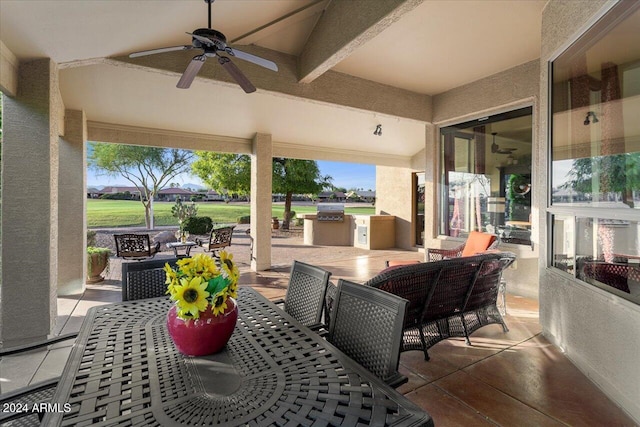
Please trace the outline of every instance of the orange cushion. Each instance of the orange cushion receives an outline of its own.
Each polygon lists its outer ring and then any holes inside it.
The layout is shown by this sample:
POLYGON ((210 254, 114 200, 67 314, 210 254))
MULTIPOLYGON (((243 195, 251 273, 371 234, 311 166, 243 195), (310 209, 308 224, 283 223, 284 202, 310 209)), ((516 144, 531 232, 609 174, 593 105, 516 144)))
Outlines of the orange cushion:
POLYGON ((472 231, 469 236, 465 244, 461 257, 470 256, 486 251, 496 238, 496 236, 491 234, 484 233, 476 231, 472 231))
POLYGON ((417 260, 391 260, 387 262, 387 267, 391 267, 404 265, 415 264, 421 262, 417 260))

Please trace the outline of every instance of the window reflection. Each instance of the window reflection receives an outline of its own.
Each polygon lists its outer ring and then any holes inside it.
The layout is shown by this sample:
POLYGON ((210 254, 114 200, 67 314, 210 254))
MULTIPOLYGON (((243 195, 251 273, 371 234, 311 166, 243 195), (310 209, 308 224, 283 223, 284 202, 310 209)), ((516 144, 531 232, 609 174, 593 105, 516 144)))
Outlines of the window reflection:
POLYGON ((442 147, 442 169, 440 199, 440 234, 455 237, 465 237, 473 230, 498 234, 503 242, 518 244, 531 244, 531 202, 532 186, 531 165, 532 107, 514 111, 441 129, 442 147))

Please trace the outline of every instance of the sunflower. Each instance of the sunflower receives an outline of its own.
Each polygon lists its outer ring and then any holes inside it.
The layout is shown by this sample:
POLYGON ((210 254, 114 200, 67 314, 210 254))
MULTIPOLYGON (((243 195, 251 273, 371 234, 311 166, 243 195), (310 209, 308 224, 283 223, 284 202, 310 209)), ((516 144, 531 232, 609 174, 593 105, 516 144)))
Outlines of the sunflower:
POLYGON ((232 285, 233 284, 237 283, 239 276, 239 270, 233 261, 233 255, 224 251, 220 251, 220 264, 223 275, 231 280, 232 285))
POLYGON ((209 303, 208 298, 210 294, 206 291, 207 283, 203 281, 201 277, 195 277, 193 278, 180 278, 180 284, 174 288, 174 292, 170 298, 176 301, 178 312, 181 317, 188 315, 195 319, 199 318, 200 311, 205 311, 209 303))
POLYGON ((225 287, 225 289, 221 291, 214 295, 212 305, 212 311, 215 317, 216 316, 224 313, 227 308, 227 302, 228 296, 225 287))
POLYGON ((166 279, 165 284, 169 285, 168 286, 167 289, 167 293, 169 294, 173 294, 175 289, 176 285, 179 285, 178 277, 177 274, 171 267, 168 263, 165 263, 164 270, 166 275, 166 279))

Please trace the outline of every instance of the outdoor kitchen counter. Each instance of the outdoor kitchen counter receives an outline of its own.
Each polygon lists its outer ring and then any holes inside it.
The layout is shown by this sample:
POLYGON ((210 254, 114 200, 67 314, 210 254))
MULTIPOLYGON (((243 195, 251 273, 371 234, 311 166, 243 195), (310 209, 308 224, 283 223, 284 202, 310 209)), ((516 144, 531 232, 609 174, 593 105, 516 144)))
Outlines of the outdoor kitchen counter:
POLYGON ((304 245, 351 246, 366 249, 386 249, 395 247, 395 216, 387 215, 344 215, 343 221, 318 221, 318 214, 305 214, 300 216, 304 219, 304 245))

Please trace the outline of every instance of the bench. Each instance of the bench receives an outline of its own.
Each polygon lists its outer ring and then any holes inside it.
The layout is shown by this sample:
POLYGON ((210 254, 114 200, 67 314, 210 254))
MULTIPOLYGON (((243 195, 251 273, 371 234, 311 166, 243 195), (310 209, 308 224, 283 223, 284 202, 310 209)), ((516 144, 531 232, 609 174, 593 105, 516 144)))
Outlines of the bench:
POLYGON ((470 344, 469 335, 481 327, 491 324, 500 324, 506 333, 508 329, 497 307, 497 300, 503 270, 515 261, 515 254, 504 252, 492 252, 466 257, 454 258, 437 261, 389 267, 368 281, 364 285, 378 288, 406 299, 409 301, 405 318, 401 351, 422 350, 425 356, 425 360, 429 360, 428 349, 440 341, 452 337, 463 337, 470 344))

